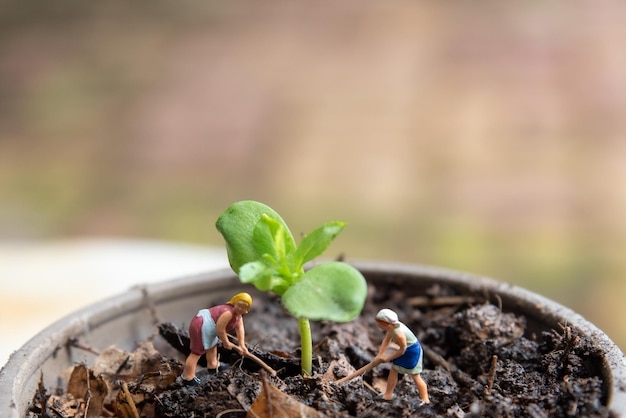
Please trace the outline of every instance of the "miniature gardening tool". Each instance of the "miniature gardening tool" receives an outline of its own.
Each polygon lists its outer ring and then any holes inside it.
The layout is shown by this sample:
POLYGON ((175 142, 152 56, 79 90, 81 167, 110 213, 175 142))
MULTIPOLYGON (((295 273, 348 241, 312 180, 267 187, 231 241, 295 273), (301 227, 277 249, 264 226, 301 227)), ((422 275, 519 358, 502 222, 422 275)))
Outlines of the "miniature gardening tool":
POLYGON ((383 363, 383 359, 377 357, 370 362, 353 373, 335 382, 339 384, 344 383, 364 374, 382 363, 383 363))
POLYGON ((278 373, 268 365, 255 355, 251 353, 248 351, 244 356, 250 359, 259 365, 267 371, 273 376, 274 376, 278 373))
MULTIPOLYGON (((249 351, 247 351, 244 353, 238 348, 240 347, 235 347, 235 351, 236 350, 243 356, 248 358, 256 363, 271 374, 273 376, 274 376, 278 373, 276 371, 262 360, 255 355, 249 351)), ((238 343, 238 342, 237 338, 229 334, 228 337, 238 343)))

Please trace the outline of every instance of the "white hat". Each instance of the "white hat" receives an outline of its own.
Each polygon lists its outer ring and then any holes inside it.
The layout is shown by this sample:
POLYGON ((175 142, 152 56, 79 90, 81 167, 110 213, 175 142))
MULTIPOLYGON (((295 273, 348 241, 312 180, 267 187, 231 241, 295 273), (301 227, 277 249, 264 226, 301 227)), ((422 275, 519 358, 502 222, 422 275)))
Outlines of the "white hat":
POLYGON ((389 323, 394 324, 394 325, 399 323, 398 315, 393 311, 389 309, 382 309, 376 314, 376 319, 385 322, 389 323))

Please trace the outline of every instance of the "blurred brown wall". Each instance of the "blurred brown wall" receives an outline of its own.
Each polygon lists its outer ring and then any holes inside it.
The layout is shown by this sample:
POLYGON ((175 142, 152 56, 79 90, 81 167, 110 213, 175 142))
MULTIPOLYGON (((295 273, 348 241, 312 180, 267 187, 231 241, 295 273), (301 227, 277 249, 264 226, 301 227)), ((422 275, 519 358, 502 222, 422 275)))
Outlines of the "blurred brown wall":
POLYGON ((354 258, 376 258, 434 264, 491 276, 532 288, 581 312, 626 347, 626 332, 618 319, 624 316, 626 211, 626 117, 626 83, 623 75, 626 7, 618 1, 550 3, 528 2, 505 5, 498 2, 327 2, 312 4, 273 1, 133 4, 67 2, 53 5, 9 1, 0 15, 0 237, 4 239, 43 239, 72 236, 132 236, 223 245, 213 226, 214 219, 232 200, 259 199, 280 211, 298 235, 329 219, 344 219, 349 225, 331 249, 354 258))

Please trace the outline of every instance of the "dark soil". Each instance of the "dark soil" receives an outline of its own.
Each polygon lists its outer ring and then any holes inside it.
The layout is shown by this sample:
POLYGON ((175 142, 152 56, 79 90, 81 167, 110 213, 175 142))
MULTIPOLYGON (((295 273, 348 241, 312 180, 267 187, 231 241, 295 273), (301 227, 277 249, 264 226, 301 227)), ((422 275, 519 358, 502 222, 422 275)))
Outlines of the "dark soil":
MULTIPOLYGON (((42 386, 34 398, 30 416, 83 416, 87 399, 92 409, 97 407, 93 390, 97 385, 96 378, 104 376, 110 388, 99 413, 104 416, 134 416, 122 408, 132 403, 141 417, 225 417, 246 416, 264 386, 276 387, 285 398, 273 400, 273 412, 255 416, 402 417, 566 417, 570 416, 607 417, 606 392, 599 374, 601 354, 590 339, 567 326, 534 334, 527 331, 525 317, 504 312, 498 306, 483 300, 454 294, 451 290, 438 286, 429 289, 426 296, 405 297, 397 282, 391 281, 375 288, 370 286, 370 296, 361 317, 349 323, 312 323, 314 343, 314 373, 310 378, 299 375, 299 336, 297 322, 282 310, 278 298, 256 295, 251 313, 245 317, 246 339, 251 351, 279 372, 277 376, 269 376, 250 360, 243 360, 232 352, 220 349, 221 360, 232 366, 226 371, 211 375, 203 366, 197 370, 202 383, 199 387, 184 387, 179 377, 185 357, 173 349, 186 350, 186 331, 171 324, 162 324, 159 329, 170 345, 160 336, 141 346, 134 357, 127 353, 100 359, 99 363, 108 363, 108 371, 97 372, 104 366, 90 366, 90 382, 82 375, 88 390, 58 390, 51 394, 42 386), (385 386, 389 365, 381 365, 364 375, 341 385, 333 382, 366 364, 375 356, 383 335, 374 322, 374 314, 382 307, 394 309, 403 321, 416 333, 425 351, 423 379, 427 382, 431 403, 421 407, 415 385, 409 377, 401 375, 393 401, 386 402, 377 397, 385 386), (302 412, 281 415, 277 412, 288 400, 302 406, 302 412)), ((206 301, 210 305, 223 301, 206 301)))

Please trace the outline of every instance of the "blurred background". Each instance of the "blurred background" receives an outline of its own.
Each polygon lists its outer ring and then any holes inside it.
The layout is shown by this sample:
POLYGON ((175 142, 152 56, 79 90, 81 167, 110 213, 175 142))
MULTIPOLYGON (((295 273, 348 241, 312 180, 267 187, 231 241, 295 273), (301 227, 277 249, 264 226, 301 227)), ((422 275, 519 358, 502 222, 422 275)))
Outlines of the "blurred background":
POLYGON ((22 330, 19 320, 35 315, 47 325, 62 314, 52 306, 61 299, 65 309, 111 292, 115 277, 126 285, 156 269, 152 279, 224 264, 223 241, 213 226, 216 218, 232 201, 256 199, 278 210, 297 236, 328 220, 344 220, 348 225, 326 254, 430 264, 496 278, 538 292, 583 314, 625 349, 626 201, 626 52, 626 6, 620 1, 576 2, 394 2, 326 1, 312 3, 271 0, 266 2, 4 2, 0 16, 0 229, 2 336, 22 330), (86 272, 75 266, 95 253, 110 255, 86 272), (80 281, 64 282, 70 272, 80 276, 80 281), (61 259, 66 270, 53 270, 61 259))

